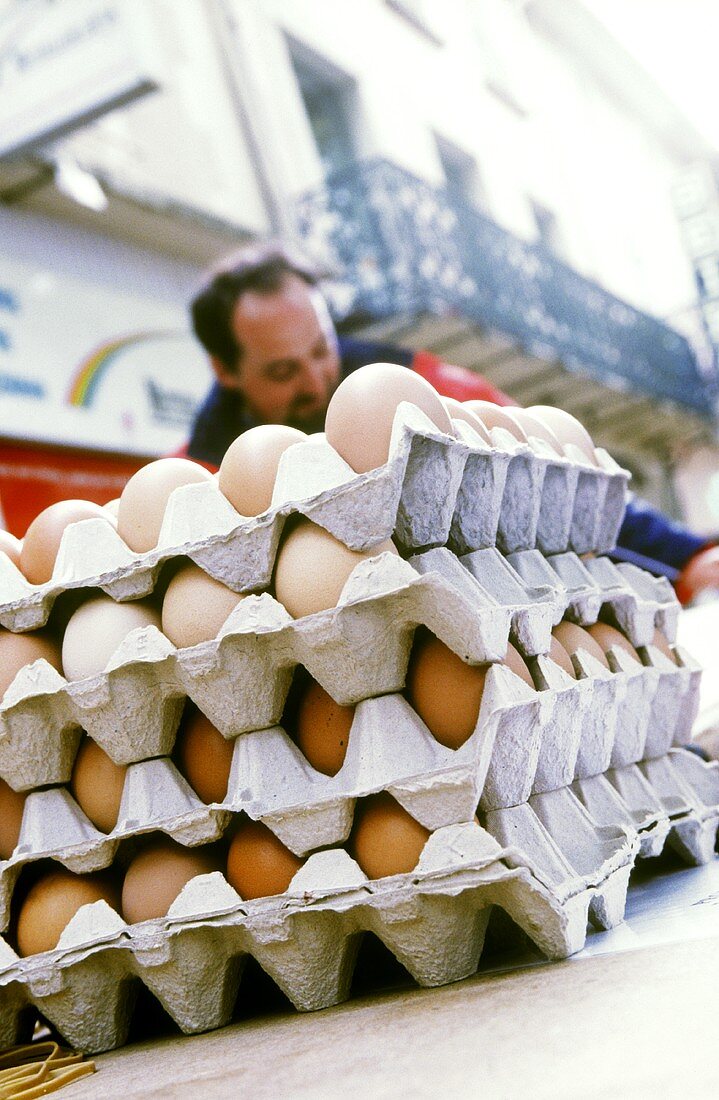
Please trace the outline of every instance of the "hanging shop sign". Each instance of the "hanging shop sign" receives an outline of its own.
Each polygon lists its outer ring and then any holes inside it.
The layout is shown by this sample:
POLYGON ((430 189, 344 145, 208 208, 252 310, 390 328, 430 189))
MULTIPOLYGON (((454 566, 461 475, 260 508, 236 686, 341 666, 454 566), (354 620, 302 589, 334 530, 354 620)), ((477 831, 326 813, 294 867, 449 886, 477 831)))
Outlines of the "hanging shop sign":
POLYGON ((116 289, 109 280, 98 284, 82 274, 82 254, 72 275, 0 255, 0 437, 128 454, 164 454, 179 448, 186 439, 195 413, 211 382, 207 359, 189 331, 184 301, 149 297, 144 287, 116 289))
POLYGON ((15 0, 0 18, 0 157, 14 156, 54 141, 104 114, 157 88, 142 9, 137 0, 15 0))

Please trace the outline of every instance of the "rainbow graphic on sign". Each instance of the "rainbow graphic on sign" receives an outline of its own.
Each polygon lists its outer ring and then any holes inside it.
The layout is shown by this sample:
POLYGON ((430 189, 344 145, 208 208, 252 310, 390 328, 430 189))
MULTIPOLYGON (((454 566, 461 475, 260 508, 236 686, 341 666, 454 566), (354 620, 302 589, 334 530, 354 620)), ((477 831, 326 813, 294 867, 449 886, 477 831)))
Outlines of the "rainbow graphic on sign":
POLYGON ((66 403, 76 407, 88 407, 92 405, 101 383, 113 365, 129 350, 136 347, 140 344, 152 341, 178 337, 181 333, 170 331, 135 333, 106 341, 93 350, 80 364, 71 381, 67 394, 66 403))

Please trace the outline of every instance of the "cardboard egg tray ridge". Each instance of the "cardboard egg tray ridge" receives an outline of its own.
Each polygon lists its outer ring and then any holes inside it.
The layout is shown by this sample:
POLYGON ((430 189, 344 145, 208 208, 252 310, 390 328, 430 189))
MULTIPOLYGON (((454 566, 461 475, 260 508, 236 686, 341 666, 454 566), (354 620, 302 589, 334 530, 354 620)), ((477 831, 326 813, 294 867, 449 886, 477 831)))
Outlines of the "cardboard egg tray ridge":
POLYGON ((503 846, 483 827, 471 822, 439 829, 429 837, 415 871, 370 882, 345 850, 317 852, 298 871, 285 895, 243 903, 220 872, 195 878, 183 889, 165 918, 129 926, 102 901, 81 908, 66 927, 55 951, 20 960, 10 946, 0 939, 0 985, 3 1010, 0 1016, 0 1045, 16 1042, 27 1006, 34 1005, 76 1047, 89 1053, 109 1049, 125 1042, 137 979, 151 990, 183 1031, 190 1033, 222 1026, 232 1014, 246 957, 252 955, 299 1009, 313 1011, 347 999, 361 932, 374 932, 422 986, 434 986, 466 977, 477 969, 491 906, 503 908, 549 958, 563 958, 583 946, 591 903, 600 898, 599 910, 614 908, 616 894, 622 900, 637 843, 620 831, 603 830, 605 858, 599 876, 580 873, 558 856, 553 875, 548 875, 511 844, 503 846))
POLYGON ((39 628, 46 624, 57 596, 70 589, 99 589, 120 602, 151 595, 164 562, 186 556, 206 572, 239 593, 268 588, 282 529, 289 516, 301 513, 354 550, 366 550, 393 536, 408 551, 446 545, 462 554, 496 545, 505 553, 538 547, 543 553, 606 551, 613 546, 622 520, 628 475, 603 450, 596 451, 601 466, 589 467, 578 451, 569 459, 561 459, 537 440, 535 449, 514 440, 500 428, 492 430, 501 447, 488 447, 470 427, 458 421, 456 440, 442 434, 416 407, 402 402, 395 417, 389 461, 381 468, 358 476, 320 435, 289 448, 280 461, 271 510, 251 519, 241 517, 220 492, 216 480, 179 487, 170 496, 156 549, 139 555, 129 549, 111 524, 101 519, 82 520, 64 531, 52 579, 44 585, 32 586, 6 556, 0 553, 0 625, 18 633, 39 628))

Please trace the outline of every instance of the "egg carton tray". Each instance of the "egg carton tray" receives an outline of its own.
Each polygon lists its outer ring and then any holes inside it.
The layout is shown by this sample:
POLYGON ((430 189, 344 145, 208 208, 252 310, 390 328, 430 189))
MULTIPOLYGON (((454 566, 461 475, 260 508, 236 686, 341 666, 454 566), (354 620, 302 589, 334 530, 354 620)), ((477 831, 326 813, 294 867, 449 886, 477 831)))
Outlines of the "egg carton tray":
POLYGON ((582 948, 593 907, 604 918, 623 911, 629 874, 637 849, 636 840, 621 830, 597 829, 605 855, 598 874, 581 874, 559 858, 553 875, 534 865, 521 851, 501 845, 486 829, 472 823, 442 828, 430 836, 414 872, 370 881, 343 849, 316 853, 298 871, 284 895, 244 903, 219 872, 188 882, 164 918, 129 926, 102 901, 81 908, 66 927, 55 950, 20 960, 7 942, 0 940, 0 1045, 15 1043, 31 1006, 43 1014, 73 1047, 92 1053, 120 1046, 126 1039, 138 979, 155 995, 184 1033, 192 1033, 222 1026, 232 1016, 245 959, 252 955, 300 1011, 317 1010, 347 999, 361 933, 368 931, 378 936, 421 986, 436 986, 467 977, 477 969, 492 906, 503 908, 548 958, 564 958, 582 948))
MULTIPOLYGON (((561 618, 561 608, 549 591, 535 592, 517 581, 496 597, 479 584, 448 550, 432 551, 434 567, 423 572, 391 553, 360 561, 347 581, 337 607, 295 620, 268 594, 246 597, 230 616, 215 640, 177 651, 154 626, 131 632, 117 650, 102 673, 84 680, 68 682, 42 659, 20 671, 0 702, 0 775, 16 790, 68 781, 83 728, 118 763, 132 763, 144 758, 170 754, 185 698, 189 696, 226 737, 275 725, 280 720, 295 667, 302 664, 339 704, 350 705, 369 696, 398 692, 403 688, 415 626, 422 623, 471 664, 502 659, 509 636, 527 654, 548 651, 552 626, 561 618)), ((513 570, 492 550, 510 581, 513 570)))
MULTIPOLYGON (((678 618, 681 609, 673 588, 665 577, 656 577, 629 563, 614 564, 608 557, 594 557, 583 560, 571 552, 544 557, 536 551, 524 551, 506 556, 506 560, 514 569, 528 588, 540 591, 547 587, 564 608, 563 617, 583 626, 590 625, 601 617, 617 627, 635 647, 650 644, 656 628, 671 640, 676 638, 678 618)), ((480 554, 473 554, 461 559, 476 576, 480 575, 480 554)))
MULTIPOLYGON (((207 843, 223 835, 232 815, 242 812, 266 825, 293 852, 302 857, 318 848, 342 845, 350 835, 356 800, 386 790, 429 831, 471 819, 477 807, 490 814, 504 810, 526 816, 526 804, 569 786, 579 775, 586 780, 589 794, 608 782, 598 771, 623 777, 638 760, 646 765, 686 739, 687 722, 695 711, 699 683, 696 665, 679 649, 680 667, 651 646, 642 653, 648 664, 640 667, 620 650, 610 652, 613 672, 581 652, 574 660, 580 679, 575 681, 544 655, 533 659, 536 692, 502 664, 489 668, 475 731, 456 751, 439 744, 406 700, 398 694, 366 699, 357 704, 342 768, 333 778, 314 770, 281 726, 236 738, 226 798, 206 806, 167 757, 132 764, 127 771, 117 824, 109 835, 94 827, 65 788, 42 789, 27 795, 17 849, 0 867, 0 929, 8 926, 11 892, 24 864, 53 857, 75 873, 87 873, 110 865, 122 840, 142 833, 163 831, 185 846, 207 843)), ((669 832, 668 812, 695 812, 684 800, 676 810, 669 784, 669 801, 644 790, 645 781, 617 811, 618 793, 601 805, 601 824, 623 826, 640 834, 645 852, 669 832)), ((574 823, 571 834, 573 844, 582 832, 574 823)))
MULTIPOLYGON (((435 548, 409 558, 409 564, 420 574, 437 572, 462 590, 466 580, 459 563, 492 598, 516 609, 526 607, 528 603, 550 607, 555 626, 564 617, 582 625, 591 625, 601 618, 616 625, 634 646, 644 646, 651 643, 657 628, 671 641, 675 640, 680 606, 671 584, 664 577, 658 578, 630 564, 616 565, 604 556, 582 560, 573 551, 545 557, 537 550, 521 551, 504 556, 493 547, 458 556, 451 555, 446 548, 435 548)), ((520 650, 531 655, 537 650, 533 639, 529 645, 518 613, 513 627, 520 650)))
POLYGON ((603 466, 591 469, 577 461, 545 456, 514 440, 500 428, 493 431, 508 450, 486 446, 468 426, 456 421, 460 438, 452 439, 437 430, 418 409, 403 403, 395 420, 388 464, 366 474, 357 475, 321 436, 291 447, 281 456, 271 510, 251 519, 241 517, 219 490, 216 480, 179 487, 170 495, 156 549, 139 555, 129 549, 112 525, 103 519, 88 519, 68 526, 62 538, 51 580, 44 585, 32 586, 5 554, 0 553, 0 625, 18 633, 45 626, 57 596, 72 589, 98 589, 120 602, 151 595, 163 564, 176 557, 187 557, 212 576, 238 593, 268 589, 281 533, 287 518, 298 513, 307 517, 354 550, 366 550, 393 536, 404 549, 415 550, 447 544, 459 553, 497 545, 506 552, 536 547, 546 553, 564 551, 606 551, 614 545, 623 514, 627 476, 605 452, 597 451, 603 466))
POLYGON ((660 855, 667 843, 688 863, 698 865, 710 861, 714 856, 719 824, 719 762, 707 763, 685 748, 675 748, 660 756, 622 767, 609 769, 605 774, 576 781, 571 788, 598 824, 626 825, 637 829, 641 843, 639 857, 648 858, 660 855))
MULTIPOLYGON (((354 569, 336 608, 294 621, 271 596, 248 597, 228 618, 217 639, 179 652, 155 627, 135 631, 121 644, 103 673, 87 680, 68 682, 42 660, 20 671, 0 705, 0 775, 16 790, 67 782, 83 728, 117 763, 125 764, 171 752, 185 698, 189 696, 226 737, 277 725, 281 717, 295 666, 301 663, 340 705, 350 705, 372 696, 397 692, 403 688, 414 628, 421 622, 469 663, 483 663, 504 656, 508 635, 527 656, 548 651, 552 626, 562 618, 568 595, 559 588, 529 586, 496 550, 474 552, 471 565, 484 584, 447 549, 435 549, 406 562, 388 553, 362 562, 354 569)), ((643 606, 631 629, 634 642, 650 634, 651 617, 643 606)), ((605 605, 611 609, 611 592, 607 592, 605 605)))

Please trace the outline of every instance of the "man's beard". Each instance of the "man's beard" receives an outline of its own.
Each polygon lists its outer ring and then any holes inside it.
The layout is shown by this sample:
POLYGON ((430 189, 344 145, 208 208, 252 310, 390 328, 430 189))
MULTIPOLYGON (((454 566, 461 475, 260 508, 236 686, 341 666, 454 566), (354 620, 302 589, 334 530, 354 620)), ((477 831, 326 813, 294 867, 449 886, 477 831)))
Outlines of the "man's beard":
POLYGON ((338 376, 335 381, 328 386, 326 402, 322 409, 312 409, 308 412, 303 411, 305 402, 301 401, 292 405, 288 411, 288 417, 284 422, 289 426, 300 430, 309 435, 324 431, 327 408, 332 397, 341 381, 341 377, 338 376))
POLYGON ((315 433, 324 431, 326 412, 326 407, 322 410, 316 410, 310 413, 302 415, 300 412, 292 413, 286 421, 286 425, 300 430, 309 435, 315 433))

